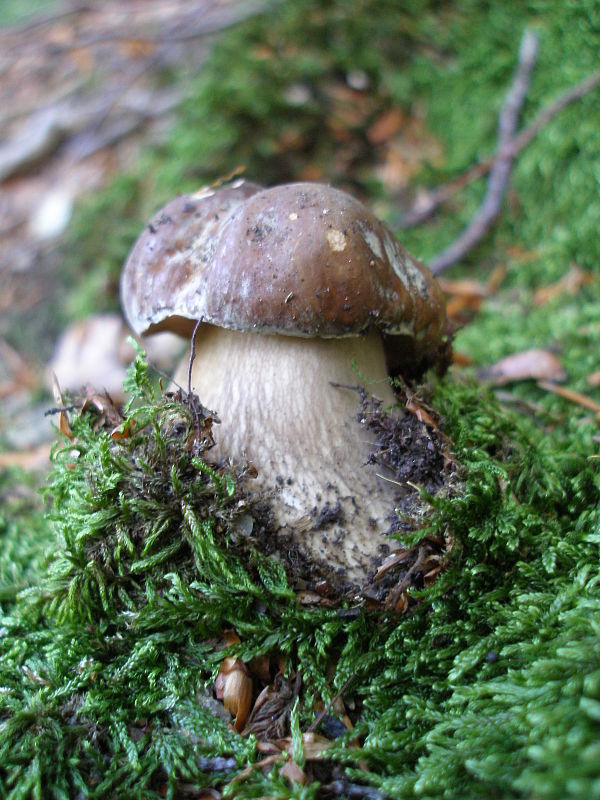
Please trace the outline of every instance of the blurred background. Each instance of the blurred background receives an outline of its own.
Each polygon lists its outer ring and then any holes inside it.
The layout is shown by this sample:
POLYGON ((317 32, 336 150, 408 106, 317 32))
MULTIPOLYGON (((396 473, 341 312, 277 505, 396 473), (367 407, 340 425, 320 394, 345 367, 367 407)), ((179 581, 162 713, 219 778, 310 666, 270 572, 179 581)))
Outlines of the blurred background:
MULTIPOLYGON (((539 36, 538 57, 521 115, 523 125, 559 94, 599 68, 600 12, 597 2, 557 3, 552 0, 519 3, 424 0, 276 0, 107 0, 101 3, 3 0, 0 9, 0 451, 2 466, 45 466, 53 430, 44 412, 53 404, 49 374, 53 368, 63 390, 75 391, 88 384, 117 396, 131 352, 119 311, 118 284, 120 268, 134 240, 154 211, 175 195, 239 173, 267 185, 296 179, 326 181, 353 193, 389 222, 409 249, 426 261, 452 242, 476 212, 485 191, 485 180, 468 182, 420 225, 408 227, 409 218, 429 192, 495 153, 499 113, 516 69, 521 34, 529 28, 539 36)), ((444 285, 457 329, 458 368, 476 372, 505 356, 534 347, 549 352, 574 391, 597 392, 596 342, 600 336, 600 314, 596 313, 600 167, 597 135, 600 117, 597 93, 591 92, 553 118, 518 157, 498 224, 461 262, 444 285)), ((170 339, 150 344, 150 358, 168 373, 185 345, 170 339)), ((535 386, 515 389, 518 401, 553 403, 535 386)))

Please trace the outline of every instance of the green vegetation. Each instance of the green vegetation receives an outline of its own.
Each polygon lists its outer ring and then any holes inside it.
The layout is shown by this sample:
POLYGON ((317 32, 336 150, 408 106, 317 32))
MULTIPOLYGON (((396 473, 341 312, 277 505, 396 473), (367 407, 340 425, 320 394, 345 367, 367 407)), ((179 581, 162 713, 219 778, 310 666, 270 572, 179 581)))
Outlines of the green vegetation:
MULTIPOLYGON (((152 395, 143 361, 138 358, 129 386, 134 398, 116 439, 93 412, 72 419, 77 441, 56 450, 48 521, 2 486, 0 577, 0 797, 177 797, 211 785, 234 797, 317 798, 333 776, 396 797, 600 798, 600 486, 597 417, 529 383, 513 389, 508 409, 470 377, 456 371, 435 387, 433 402, 463 470, 464 490, 458 497, 433 500, 426 527, 454 542, 447 567, 432 586, 412 593, 418 604, 408 616, 299 605, 279 568, 235 537, 236 503, 243 498, 243 476, 216 474, 205 467, 201 454, 178 446, 198 424, 185 401, 152 395), (324 776, 303 787, 278 774, 282 761, 232 784, 237 772, 262 758, 253 737, 242 738, 214 716, 210 688, 225 654, 245 660, 276 651, 286 657, 288 674, 302 674, 301 696, 292 717, 295 740, 314 720, 321 699, 326 703, 354 676, 343 697, 356 705, 357 728, 334 742, 320 765, 324 776), (222 634, 233 627, 242 641, 223 650, 222 634)), ((498 109, 510 82, 522 29, 529 24, 540 32, 540 54, 523 119, 596 67, 600 14, 596 2, 442 3, 329 2, 312 0, 302 4, 290 2, 225 34, 191 92, 172 139, 80 213, 65 273, 98 261, 105 279, 113 284, 135 229, 168 197, 245 164, 248 177, 268 182, 313 175, 362 192, 393 225, 401 202, 376 175, 383 150, 368 140, 369 125, 392 107, 422 118, 423 129, 442 143, 442 160, 423 167, 416 181, 434 186, 493 150, 498 109), (369 102, 360 116, 345 83, 348 70, 362 70, 369 81, 369 102), (289 91, 308 86, 309 96, 289 91)), ((570 387, 594 395, 585 378, 599 367, 600 321, 598 160, 594 148, 600 117, 597 94, 588 96, 551 122, 519 158, 502 222, 464 266, 481 277, 495 262, 507 265, 505 283, 457 337, 456 347, 480 365, 527 347, 553 346, 561 355, 570 387), (535 307, 532 292, 564 276, 572 262, 589 272, 590 280, 576 291, 535 307)), ((473 185, 432 222, 402 236, 411 250, 428 256, 445 246, 475 210, 483 188, 473 185)), ((89 293, 82 282, 70 314, 84 314, 89 293)))
POLYGON ((3 0, 0 9, 0 26, 17 24, 25 22, 34 16, 44 12, 49 13, 55 12, 59 4, 57 0, 3 0))

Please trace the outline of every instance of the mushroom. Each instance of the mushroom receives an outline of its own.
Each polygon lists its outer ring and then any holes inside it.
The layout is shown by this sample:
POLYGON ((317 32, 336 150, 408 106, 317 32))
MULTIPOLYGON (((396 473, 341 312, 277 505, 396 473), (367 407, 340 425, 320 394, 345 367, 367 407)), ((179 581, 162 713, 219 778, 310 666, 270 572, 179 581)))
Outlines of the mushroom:
MULTIPOLYGON (((249 460, 257 468, 259 492, 270 499, 280 549, 292 549, 333 573, 340 585, 360 587, 390 550, 384 534, 394 515, 394 487, 368 459, 374 448, 361 424, 360 385, 390 408, 396 403, 388 374, 401 370, 419 375, 447 349, 444 297, 430 272, 398 243, 392 232, 351 195, 321 184, 299 183, 264 189, 242 180, 228 186, 179 198, 169 203, 139 237, 124 267, 121 286, 123 306, 131 327, 139 334, 168 329, 189 335, 199 319, 191 383, 204 405, 215 410, 222 422, 214 452, 216 459, 249 460)), ((175 373, 175 381, 187 386, 187 358, 175 373)))

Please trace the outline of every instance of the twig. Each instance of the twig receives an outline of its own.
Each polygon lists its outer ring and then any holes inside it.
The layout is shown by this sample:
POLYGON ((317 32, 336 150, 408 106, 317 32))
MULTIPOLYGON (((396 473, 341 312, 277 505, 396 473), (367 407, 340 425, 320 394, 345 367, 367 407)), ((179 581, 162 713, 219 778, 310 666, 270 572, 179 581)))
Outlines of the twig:
POLYGON ((470 167, 448 182, 428 192, 424 198, 419 201, 414 209, 405 216, 401 223, 402 228, 414 227, 429 218, 441 205, 445 203, 458 191, 488 173, 497 159, 504 155, 516 157, 560 111, 572 103, 580 99, 600 85, 600 69, 566 91, 545 107, 541 109, 531 122, 522 129, 509 143, 503 153, 499 152, 470 167))
POLYGON ((195 341, 198 329, 203 321, 199 319, 196 323, 193 330, 191 338, 187 380, 187 389, 188 397, 192 397, 192 369, 195 358, 195 341))
POLYGON ((555 394, 570 402, 581 406, 595 413, 600 420, 600 404, 591 398, 575 390, 569 389, 568 387, 560 386, 549 381, 540 381, 536 383, 541 389, 555 394))
POLYGON ((115 43, 131 43, 149 45, 169 45, 186 42, 211 36, 225 31, 243 21, 249 17, 262 11, 263 3, 247 3, 240 10, 228 16, 222 15, 215 21, 208 20, 197 26, 189 24, 183 26, 177 21, 173 29, 160 35, 153 35, 140 32, 123 33, 119 31, 112 31, 82 38, 76 42, 58 45, 53 48, 54 54, 60 54, 93 47, 100 44, 115 43))
POLYGON ((508 153, 513 157, 523 150, 549 121, 567 106, 581 98, 600 85, 600 69, 578 84, 567 90, 544 108, 540 110, 533 120, 524 128, 519 133, 510 143, 507 148, 508 153))
POLYGON ((520 111, 526 97, 536 59, 539 38, 532 31, 525 30, 520 44, 518 64, 513 83, 508 93, 499 117, 498 132, 498 155, 494 160, 489 176, 486 194, 480 208, 462 234, 446 250, 430 261, 430 268, 435 275, 458 261, 482 239, 500 212, 502 202, 509 180, 514 156, 508 148, 516 131, 520 111))
POLYGON ((390 608, 394 608, 402 594, 410 586, 413 577, 422 567, 426 560, 426 553, 425 549, 422 545, 419 549, 416 560, 408 570, 400 582, 391 590, 386 599, 386 606, 390 608))
POLYGON ((36 29, 49 26, 70 16, 78 15, 84 12, 88 12, 93 8, 92 4, 87 3, 83 3, 59 11, 40 16, 37 15, 21 24, 9 26, 2 33, 7 36, 11 36, 25 34, 29 35, 36 29))
POLYGON ((332 707, 338 698, 340 698, 353 682, 356 679, 357 675, 353 674, 346 680, 340 689, 323 710, 319 712, 311 724, 307 729, 306 733, 314 732, 332 707))

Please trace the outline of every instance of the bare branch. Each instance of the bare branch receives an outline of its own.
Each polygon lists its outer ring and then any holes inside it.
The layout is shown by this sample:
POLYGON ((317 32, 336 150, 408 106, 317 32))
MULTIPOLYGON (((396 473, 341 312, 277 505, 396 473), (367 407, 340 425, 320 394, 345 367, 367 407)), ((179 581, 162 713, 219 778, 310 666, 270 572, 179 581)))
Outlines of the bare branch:
POLYGON ((522 151, 537 135, 549 121, 567 106, 581 98, 600 85, 600 69, 582 81, 569 89, 541 110, 529 124, 521 130, 517 136, 507 146, 508 153, 513 157, 522 151))
POLYGON ((493 155, 478 163, 473 165, 448 182, 428 192, 402 220, 401 227, 409 228, 420 224, 430 217, 439 207, 445 203, 458 191, 488 173, 497 159, 507 155, 514 158, 525 149, 544 127, 564 108, 580 99, 600 85, 600 69, 566 91, 538 112, 534 119, 519 132, 508 144, 503 152, 498 151, 493 155))
POLYGON ((486 194, 480 208, 467 227, 454 243, 430 262, 430 268, 435 275, 458 261, 483 238, 500 212, 502 202, 511 173, 514 155, 509 148, 517 127, 519 114, 528 92, 532 72, 535 64, 538 45, 538 37, 530 31, 525 30, 521 41, 518 64, 513 83, 507 95, 499 117, 498 134, 498 154, 490 170, 486 194))

